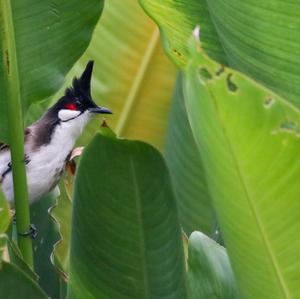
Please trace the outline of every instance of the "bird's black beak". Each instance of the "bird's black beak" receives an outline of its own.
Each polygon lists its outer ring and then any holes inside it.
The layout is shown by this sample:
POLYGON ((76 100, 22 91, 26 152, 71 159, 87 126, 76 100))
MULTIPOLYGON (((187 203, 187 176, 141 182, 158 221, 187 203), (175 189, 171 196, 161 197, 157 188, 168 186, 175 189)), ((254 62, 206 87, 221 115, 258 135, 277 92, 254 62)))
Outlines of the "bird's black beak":
POLYGON ((88 109, 90 113, 101 114, 112 114, 112 111, 107 108, 103 107, 92 107, 94 108, 90 108, 88 109))

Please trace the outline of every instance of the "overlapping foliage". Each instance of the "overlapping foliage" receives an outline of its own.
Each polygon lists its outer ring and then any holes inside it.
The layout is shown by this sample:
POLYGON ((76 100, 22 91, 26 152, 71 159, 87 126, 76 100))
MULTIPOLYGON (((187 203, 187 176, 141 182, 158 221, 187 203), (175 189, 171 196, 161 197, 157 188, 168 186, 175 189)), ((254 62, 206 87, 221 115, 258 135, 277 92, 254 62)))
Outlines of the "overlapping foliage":
MULTIPOLYGON (((254 1, 140 0, 140 4, 158 25, 165 52, 181 71, 174 91, 172 108, 169 107, 176 75, 174 66, 166 58, 161 49, 158 29, 145 15, 134 0, 107 0, 103 16, 98 23, 89 47, 67 77, 67 81, 80 72, 85 61, 92 57, 97 62, 93 87, 94 97, 114 110, 115 114, 107 123, 122 137, 141 139, 158 147, 164 155, 144 143, 119 139, 105 127, 99 136, 99 119, 92 123, 79 142, 85 145, 93 138, 80 161, 75 183, 69 176, 67 186, 61 184, 61 201, 54 212, 57 226, 43 214, 54 201, 51 197, 32 209, 32 213, 43 231, 36 244, 36 269, 40 275, 39 288, 35 274, 23 262, 17 248, 5 237, 1 238, 2 248, 8 245, 10 262, 3 261, 0 276, 8 283, 20 282, 20 289, 11 288, 10 298, 17 298, 21 292, 33 298, 45 298, 44 290, 53 298, 181 298, 233 299, 237 298, 288 299, 299 297, 300 243, 297 239, 299 228, 299 186, 296 179, 299 175, 299 109, 298 24, 299 4, 276 1, 254 1), (63 239, 52 255, 52 263, 44 263, 43 253, 49 255, 58 236, 58 224, 61 228, 63 239), (180 226, 190 237, 187 246, 185 270, 180 232, 180 226), (199 230, 218 240, 221 230, 225 248, 201 233, 194 230, 199 230), (191 32, 200 24, 200 40, 191 32), (72 209, 72 226, 67 220, 72 209), (70 191, 70 185, 74 184, 74 192, 70 191)), ((67 4, 53 7, 40 16, 34 15, 15 19, 17 50, 25 41, 26 33, 35 21, 41 27, 32 34, 36 46, 26 44, 18 54, 20 61, 20 80, 24 107, 36 101, 26 118, 31 122, 58 97, 41 104, 40 100, 51 95, 60 86, 63 76, 86 48, 100 11, 99 3, 77 5, 81 18, 73 23, 67 4), (42 49, 54 40, 58 41, 47 55, 42 49), (23 57, 35 51, 44 54, 25 61, 23 57), (30 62, 33 66, 28 77, 23 77, 30 62), (57 54, 57 58, 43 63, 43 59, 57 54), (80 37, 79 47, 74 47, 75 36, 80 37), (50 86, 45 83, 50 77, 54 79, 50 86), (69 33, 72 37, 59 43, 69 33), (82 12, 89 9, 89 18, 82 12)), ((10 219, 5 201, 1 201, 1 234, 6 231, 10 219)), ((1 131, 0 138, 7 138, 5 118, 0 118, 1 131)), ((5 114, 5 97, 1 96, 1 108, 1 117, 5 114)), ((23 6, 14 1, 17 13, 24 13, 23 6)), ((43 4, 36 4, 35 11, 39 11, 43 4)), ((0 281, 0 293, 5 289, 0 281)), ((6 82, 1 77, 0 86, 6 82)))

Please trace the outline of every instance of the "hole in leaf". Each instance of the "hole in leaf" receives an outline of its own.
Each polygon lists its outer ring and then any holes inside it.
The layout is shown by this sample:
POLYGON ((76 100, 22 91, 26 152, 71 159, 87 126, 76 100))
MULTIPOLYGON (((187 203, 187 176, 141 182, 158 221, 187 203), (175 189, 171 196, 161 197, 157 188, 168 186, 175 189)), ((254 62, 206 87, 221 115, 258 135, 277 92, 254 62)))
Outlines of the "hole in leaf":
MULTIPOLYGON (((280 132, 285 132, 289 133, 294 134, 299 137, 300 137, 300 129, 298 124, 293 121, 290 121, 288 120, 281 123, 280 123, 278 131, 277 129, 277 133, 280 132)), ((276 134, 276 131, 275 132, 276 134)))
POLYGON ((218 76, 220 76, 225 70, 225 66, 223 65, 222 64, 218 70, 217 70, 215 74, 218 76))
POLYGON ((205 68, 201 67, 200 69, 199 67, 199 74, 201 78, 205 81, 212 79, 213 77, 209 71, 205 68))
POLYGON ((5 50, 5 63, 7 67, 7 73, 10 74, 10 61, 9 54, 7 50, 5 50))
POLYGON ((295 122, 290 120, 284 120, 286 121, 282 121, 279 125, 279 128, 272 131, 272 134, 277 134, 281 132, 285 132, 290 134, 294 134, 295 136, 300 137, 300 129, 299 125, 295 122))
POLYGON ((275 101, 275 99, 269 96, 270 97, 267 97, 264 101, 264 106, 267 108, 271 107, 274 103, 275 101))
POLYGON ((228 75, 226 79, 228 89, 232 92, 236 92, 238 89, 237 85, 232 81, 232 73, 228 74, 228 75))
POLYGON ((296 131, 296 123, 292 121, 286 121, 284 123, 283 121, 280 125, 280 129, 282 130, 291 131, 296 131))
POLYGON ((178 51, 178 50, 174 48, 173 51, 178 57, 181 57, 182 55, 182 53, 178 51))

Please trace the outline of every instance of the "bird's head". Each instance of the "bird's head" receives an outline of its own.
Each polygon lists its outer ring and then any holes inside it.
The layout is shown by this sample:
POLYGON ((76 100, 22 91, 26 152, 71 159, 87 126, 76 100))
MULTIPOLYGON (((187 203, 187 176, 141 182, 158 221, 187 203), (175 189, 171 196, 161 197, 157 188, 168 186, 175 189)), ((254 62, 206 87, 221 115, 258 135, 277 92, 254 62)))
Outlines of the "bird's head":
POLYGON ((91 94, 91 79, 93 67, 93 61, 89 61, 85 69, 80 78, 74 77, 72 87, 66 89, 64 96, 60 98, 58 102, 51 108, 52 112, 56 113, 58 118, 60 122, 69 122, 86 121, 90 119, 93 115, 98 114, 109 114, 113 113, 108 109, 103 107, 98 106, 93 100, 91 94))

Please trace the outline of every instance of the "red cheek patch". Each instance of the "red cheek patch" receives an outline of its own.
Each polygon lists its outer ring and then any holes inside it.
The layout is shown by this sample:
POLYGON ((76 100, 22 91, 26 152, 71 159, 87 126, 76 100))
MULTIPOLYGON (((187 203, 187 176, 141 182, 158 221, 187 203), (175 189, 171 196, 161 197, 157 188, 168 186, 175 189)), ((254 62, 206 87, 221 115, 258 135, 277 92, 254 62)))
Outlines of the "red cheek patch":
POLYGON ((74 110, 72 111, 77 110, 77 108, 75 104, 67 104, 66 103, 65 108, 69 110, 74 110))

